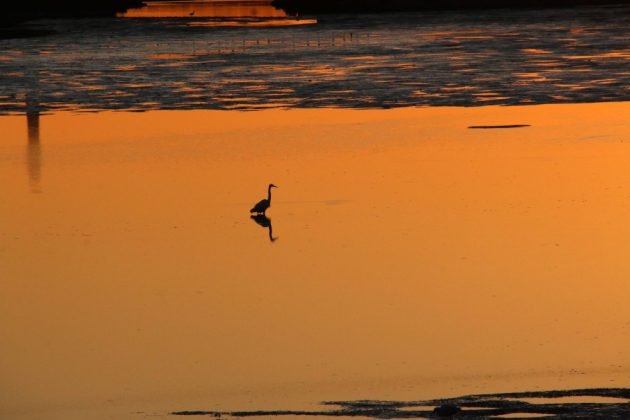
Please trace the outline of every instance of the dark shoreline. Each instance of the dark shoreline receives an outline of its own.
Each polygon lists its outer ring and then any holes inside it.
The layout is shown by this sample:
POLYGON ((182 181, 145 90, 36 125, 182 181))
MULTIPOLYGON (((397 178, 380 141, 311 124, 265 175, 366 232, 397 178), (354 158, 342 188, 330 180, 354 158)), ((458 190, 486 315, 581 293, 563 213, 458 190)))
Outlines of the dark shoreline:
POLYGON ((54 34, 54 30, 31 25, 32 21, 43 19, 80 18, 113 17, 131 8, 140 7, 144 4, 144 0, 61 0, 54 3, 46 0, 24 0, 23 2, 8 4, 0 17, 0 39, 22 38, 44 36, 54 34))
POLYGON ((305 411, 287 410, 258 410, 225 412, 196 410, 192 411, 177 411, 169 414, 180 416, 213 416, 218 417, 225 415, 236 417, 276 416, 316 416, 339 417, 402 418, 428 418, 435 417, 433 407, 438 407, 445 404, 458 406, 461 410, 457 413, 456 418, 484 418, 509 415, 522 415, 523 419, 530 415, 542 415, 551 416, 555 419, 583 418, 596 419, 630 419, 630 388, 593 388, 589 389, 560 390, 469 395, 457 397, 418 401, 388 401, 370 400, 348 401, 328 401, 320 403, 325 406, 336 406, 340 408, 329 410, 305 411), (594 401, 602 397, 620 400, 618 402, 558 402, 553 400, 570 397, 592 397, 594 401), (548 402, 536 403, 523 401, 532 398, 548 399, 548 402))
POLYGON ((114 16, 118 13, 123 12, 130 8, 143 6, 144 0, 61 0, 54 2, 46 0, 24 0, 19 2, 13 3, 6 5, 0 18, 0 37, 3 30, 21 25, 25 22, 40 19, 71 18, 100 17, 114 16))
POLYGON ((305 14, 364 13, 398 12, 415 11, 452 11, 498 9, 535 9, 568 8, 588 6, 629 5, 630 0, 514 0, 507 3, 502 0, 478 0, 472 1, 460 0, 322 0, 273 0, 272 4, 276 7, 284 10, 289 14, 305 14))

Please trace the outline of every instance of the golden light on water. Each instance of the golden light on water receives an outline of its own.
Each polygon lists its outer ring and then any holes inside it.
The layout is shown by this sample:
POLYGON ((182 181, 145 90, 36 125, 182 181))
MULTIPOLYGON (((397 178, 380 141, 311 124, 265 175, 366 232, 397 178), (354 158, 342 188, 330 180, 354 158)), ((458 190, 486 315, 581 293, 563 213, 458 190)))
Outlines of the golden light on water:
POLYGON ((411 108, 391 110, 271 110, 248 113, 208 111, 42 115, 38 125, 22 116, 0 118, 0 176, 5 180, 0 233, 0 318, 5 320, 0 336, 3 347, 3 386, 0 405, 10 417, 33 418, 124 418, 183 409, 305 408, 325 399, 410 399, 504 390, 623 386, 629 378, 630 296, 630 234, 629 103, 517 107, 411 108), (268 213, 276 240, 270 243, 268 229, 249 219, 248 209, 262 197, 269 182, 279 185, 268 213), (515 129, 471 130, 468 126, 529 124, 515 129))

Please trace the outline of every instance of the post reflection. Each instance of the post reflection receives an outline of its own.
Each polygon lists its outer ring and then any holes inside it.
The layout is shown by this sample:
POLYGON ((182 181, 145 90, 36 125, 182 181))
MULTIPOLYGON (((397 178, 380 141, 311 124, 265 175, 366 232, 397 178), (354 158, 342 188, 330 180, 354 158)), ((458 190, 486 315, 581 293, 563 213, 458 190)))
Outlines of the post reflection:
POLYGON ((279 238, 277 237, 273 237, 273 233, 272 222, 266 215, 262 214, 256 214, 249 217, 253 220, 259 225, 263 227, 268 229, 268 233, 270 242, 274 242, 279 238))
POLYGON ((41 193, 42 162, 40 138, 40 119, 39 100, 27 94, 26 102, 27 108, 26 112, 28 140, 27 147, 26 162, 31 192, 36 193, 41 193))

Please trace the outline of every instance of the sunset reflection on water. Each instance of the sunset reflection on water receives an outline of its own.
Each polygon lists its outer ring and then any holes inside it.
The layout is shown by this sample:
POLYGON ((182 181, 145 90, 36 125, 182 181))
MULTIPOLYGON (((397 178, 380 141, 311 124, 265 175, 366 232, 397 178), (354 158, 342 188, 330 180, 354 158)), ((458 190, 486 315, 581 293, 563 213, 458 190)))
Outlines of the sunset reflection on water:
POLYGON ((198 2, 168 3, 128 12, 149 14, 152 7, 177 16, 55 22, 58 33, 53 37, 4 40, 0 46, 0 114, 24 112, 26 97, 36 91, 45 110, 259 109, 269 107, 304 107, 385 108, 415 106, 469 106, 622 101, 630 99, 630 47, 627 34, 630 18, 627 8, 604 8, 559 10, 493 11, 470 13, 415 13, 390 15, 326 16, 322 23, 312 24, 309 17, 276 16, 267 2, 251 16, 223 16, 245 12, 230 11, 234 4, 208 8, 216 17, 199 16, 198 2))
POLYGON ((272 6, 270 1, 263 0, 255 1, 242 1, 179 1, 147 2, 145 7, 132 9, 121 15, 123 17, 149 17, 153 18, 162 17, 288 17, 285 12, 272 6))
POLYGON ((3 286, 0 308, 3 374, 0 407, 11 418, 134 418, 181 409, 289 409, 313 407, 318 401, 334 399, 413 399, 492 391, 629 385, 630 301, 630 235, 629 104, 610 104, 378 110, 272 110, 249 113, 208 111, 42 115, 38 124, 38 153, 34 153, 34 123, 21 116, 0 118, 0 173, 7 198, 0 207, 0 276, 3 286), (251 221, 248 211, 272 182, 280 186, 265 220, 251 221), (471 125, 529 124, 517 129, 469 130, 471 125))
POLYGON ((283 26, 306 25, 318 23, 316 19, 308 18, 304 19, 299 17, 287 15, 285 11, 273 7, 270 0, 231 1, 179 1, 147 2, 144 7, 131 9, 118 16, 126 18, 185 18, 190 20, 188 25, 194 27, 227 27, 232 26, 237 27, 244 26, 264 27, 283 26))

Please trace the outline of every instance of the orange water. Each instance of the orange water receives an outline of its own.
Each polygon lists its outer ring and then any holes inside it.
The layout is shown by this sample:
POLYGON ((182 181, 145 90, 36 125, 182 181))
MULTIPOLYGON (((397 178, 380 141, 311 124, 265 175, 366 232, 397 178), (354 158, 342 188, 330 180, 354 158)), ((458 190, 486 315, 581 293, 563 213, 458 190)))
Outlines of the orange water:
POLYGON ((630 385, 630 282, 630 103, 518 107, 432 108, 363 111, 345 110, 273 110, 247 113, 214 111, 171 111, 139 113, 56 114, 30 118, 30 141, 25 117, 0 117, 0 179, 4 180, 0 214, 0 418, 25 419, 139 418, 187 409, 310 409, 326 399, 415 399, 485 392, 630 385), (249 219, 248 209, 265 194, 268 182, 277 184, 268 213, 276 240, 270 243, 268 230, 249 219), (468 125, 530 124, 518 129, 470 130, 468 125))

